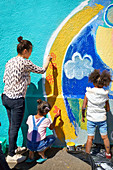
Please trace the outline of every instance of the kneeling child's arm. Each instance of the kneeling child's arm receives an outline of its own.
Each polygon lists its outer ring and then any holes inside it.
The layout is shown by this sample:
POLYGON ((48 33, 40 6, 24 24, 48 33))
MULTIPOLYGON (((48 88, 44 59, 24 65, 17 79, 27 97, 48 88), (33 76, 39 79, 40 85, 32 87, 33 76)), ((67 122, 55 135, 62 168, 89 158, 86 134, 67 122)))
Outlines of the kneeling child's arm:
POLYGON ((54 118, 54 119, 49 128, 51 130, 53 130, 55 127, 56 121, 59 116, 61 116, 61 110, 59 109, 57 113, 54 118))

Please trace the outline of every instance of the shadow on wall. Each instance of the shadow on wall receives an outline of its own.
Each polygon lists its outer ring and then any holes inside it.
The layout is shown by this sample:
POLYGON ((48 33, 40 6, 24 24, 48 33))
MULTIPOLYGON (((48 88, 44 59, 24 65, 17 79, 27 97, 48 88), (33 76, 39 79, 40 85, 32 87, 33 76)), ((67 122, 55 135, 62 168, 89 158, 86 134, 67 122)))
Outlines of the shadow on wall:
MULTIPOLYGON (((27 132, 28 128, 26 122, 29 115, 35 115, 37 112, 37 99, 41 98, 39 99, 45 100, 45 98, 43 92, 43 83, 45 83, 45 85, 47 88, 46 94, 47 96, 47 100, 50 104, 52 108, 53 107, 55 103, 56 99, 58 95, 57 77, 58 73, 57 74, 57 69, 52 63, 53 69, 53 73, 54 85, 52 90, 49 81, 47 79, 41 78, 39 82, 38 80, 38 88, 32 83, 30 84, 27 90, 25 101, 25 111, 21 127, 22 132, 23 136, 23 146, 26 146, 26 142, 27 132)), ((49 135, 55 133, 56 133, 57 137, 58 137, 55 143, 55 146, 64 146, 65 140, 65 136, 63 132, 62 127, 64 123, 61 117, 60 122, 55 128, 55 131, 52 132, 51 130, 47 129, 47 135, 49 135), (62 139, 62 141, 58 140, 60 139, 59 135, 63 136, 62 139)), ((52 120, 53 122, 53 119, 54 115, 51 115, 52 120)))
MULTIPOLYGON (((110 144, 113 144, 113 115, 110 110, 108 113, 107 111, 107 119, 108 133, 108 137, 110 141, 110 144)), ((102 140, 100 135, 99 130, 97 127, 96 130, 94 142, 95 143, 103 144, 103 140, 102 140)))
MULTIPOLYGON (((46 89, 46 93, 48 97, 47 96, 47 100, 50 104, 52 108, 55 104, 56 100, 56 99, 58 96, 58 90, 57 79, 58 73, 57 69, 52 62, 51 60, 52 67, 53 73, 52 71, 54 83, 53 85, 53 89, 50 90, 50 85, 46 80, 45 84, 47 91, 46 89)), ((54 144, 56 145, 54 146, 59 146, 64 147, 66 145, 65 142, 65 135, 62 129, 62 127, 64 123, 62 119, 62 118, 61 116, 59 124, 56 126, 55 127, 55 131, 54 131, 56 134, 58 138, 56 140, 54 144)), ((53 110, 54 113, 53 114, 57 114, 54 112, 56 110, 53 110)), ((52 114, 52 121, 53 120, 53 116, 54 117, 52 114)), ((59 101, 60 103, 60 98, 59 101)))
POLYGON ((22 132, 23 136, 23 144, 21 145, 26 146, 26 142, 27 132, 28 128, 26 122, 29 115, 33 115, 37 114, 37 99, 39 99, 39 98, 43 100, 45 100, 44 96, 43 95, 42 83, 45 81, 46 81, 46 84, 48 84, 49 90, 51 93, 51 88, 48 81, 46 79, 44 80, 45 79, 41 78, 38 83, 38 88, 34 85, 36 84, 31 83, 28 88, 27 91, 25 101, 25 111, 21 127, 22 132))

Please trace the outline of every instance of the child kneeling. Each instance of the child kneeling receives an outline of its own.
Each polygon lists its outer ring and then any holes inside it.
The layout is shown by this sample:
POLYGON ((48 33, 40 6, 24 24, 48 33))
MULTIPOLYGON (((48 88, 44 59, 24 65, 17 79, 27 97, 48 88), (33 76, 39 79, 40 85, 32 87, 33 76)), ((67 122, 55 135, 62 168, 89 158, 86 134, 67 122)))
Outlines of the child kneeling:
POLYGON ((37 115, 30 115, 28 118, 27 123, 28 127, 27 142, 27 147, 29 150, 29 158, 25 161, 28 162, 32 162, 34 159, 34 151, 37 151, 41 158, 36 161, 39 163, 40 163, 46 160, 45 154, 44 154, 47 149, 53 144, 56 138, 52 135, 48 136, 46 136, 46 130, 47 126, 50 130, 53 130, 55 128, 56 120, 60 115, 61 117, 61 110, 59 110, 57 114, 56 114, 54 118, 53 122, 52 124, 50 120, 51 119, 43 117, 51 110, 51 107, 49 103, 40 99, 36 101, 38 102, 37 112, 37 115))

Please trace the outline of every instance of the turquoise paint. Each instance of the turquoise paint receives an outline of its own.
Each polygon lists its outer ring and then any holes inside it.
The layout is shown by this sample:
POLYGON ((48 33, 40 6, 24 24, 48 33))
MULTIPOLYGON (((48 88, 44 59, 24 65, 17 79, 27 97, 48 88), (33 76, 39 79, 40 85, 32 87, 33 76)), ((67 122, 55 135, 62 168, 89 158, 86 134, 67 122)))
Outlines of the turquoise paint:
MULTIPOLYGON (((62 0, 63 1, 55 1, 49 0, 48 2, 45 0, 35 0, 27 1, 29 0, 21 1, 23 0, 17 1, 13 0, 11 1, 7 0, 5 1, 1 1, 0 4, 1 8, 1 12, 0 17, 1 25, 0 32, 1 30, 0 45, 1 49, 0 50, 1 54, 2 64, 0 67, 1 72, 0 76, 1 84, 0 91, 1 93, 3 88, 3 84, 2 80, 4 71, 5 63, 12 57, 16 55, 16 53, 17 37, 21 35, 26 39, 29 39, 33 44, 33 50, 32 54, 30 58, 33 62, 40 66, 42 66, 43 62, 43 57, 47 43, 53 32, 71 11, 83 1, 79 0, 75 2, 62 0)), ((41 77, 41 75, 39 75, 33 74, 31 81, 36 84, 41 77)))
MULTIPOLYGON (((0 29, 1 34, 0 41, 0 57, 1 61, 0 70, 1 74, 0 75, 0 95, 3 91, 4 84, 3 81, 3 76, 6 62, 17 54, 16 49, 17 43, 18 45, 17 38, 19 35, 23 36, 25 40, 26 39, 30 40, 32 42, 33 46, 33 50, 32 54, 30 58, 34 63, 40 66, 44 65, 43 64, 43 57, 47 43, 53 33, 59 25, 75 7, 77 7, 84 0, 78 0, 74 1, 68 0, 61 0, 63 1, 57 0, 56 1, 50 0, 49 1, 43 0, 30 0, 32 1, 26 0, 15 0, 7 0, 5 1, 0 1, 0 8, 1 6, 0 15, 0 24, 1 22, 0 29)), ((42 75, 32 73, 31 76, 31 81, 32 83, 29 88, 27 92, 26 103, 26 107, 24 119, 22 125, 23 130, 25 127, 24 137, 27 130, 26 131, 27 128, 25 124, 26 119, 29 114, 35 114, 36 112, 36 101, 37 97, 39 97, 43 98, 43 91, 41 87, 43 87, 41 85, 42 75)), ((8 142, 8 120, 6 112, 4 107, 2 106, 1 99, 0 100, 0 121, 2 125, 0 128, 0 136, 2 136, 6 137, 8 142)), ((18 143, 21 144, 23 142, 21 130, 19 132, 19 136, 18 143)))

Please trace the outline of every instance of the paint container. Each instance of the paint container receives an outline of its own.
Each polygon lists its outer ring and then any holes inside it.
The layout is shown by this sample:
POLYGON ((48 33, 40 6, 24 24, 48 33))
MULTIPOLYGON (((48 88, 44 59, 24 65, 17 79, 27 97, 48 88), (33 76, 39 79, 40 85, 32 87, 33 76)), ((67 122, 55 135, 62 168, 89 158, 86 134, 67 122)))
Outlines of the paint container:
POLYGON ((68 142, 67 145, 67 150, 70 151, 75 151, 75 143, 73 142, 68 142))

